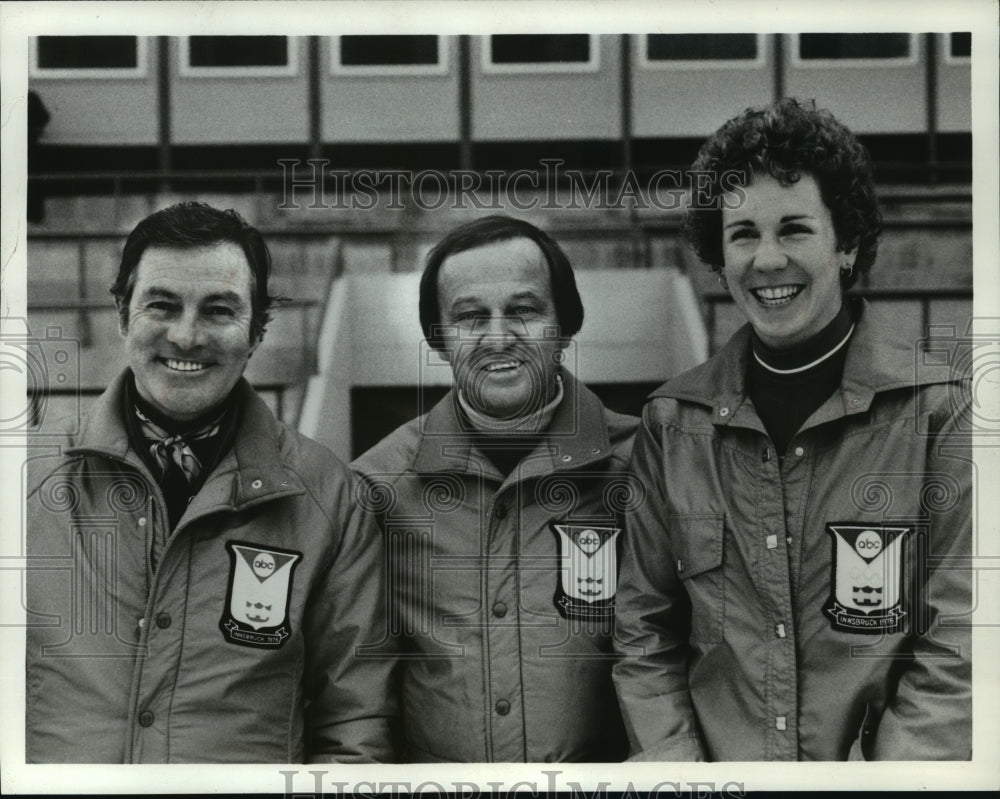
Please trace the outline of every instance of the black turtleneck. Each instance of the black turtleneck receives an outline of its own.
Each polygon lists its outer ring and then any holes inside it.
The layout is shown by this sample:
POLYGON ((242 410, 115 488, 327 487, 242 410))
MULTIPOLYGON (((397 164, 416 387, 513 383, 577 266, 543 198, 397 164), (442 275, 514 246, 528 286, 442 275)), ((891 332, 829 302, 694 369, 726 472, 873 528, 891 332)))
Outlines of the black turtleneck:
POLYGON ((830 354, 846 338, 861 308, 853 308, 845 303, 832 321, 818 333, 806 341, 788 348, 776 349, 769 347, 753 333, 747 378, 747 391, 779 455, 783 455, 793 437, 808 418, 840 385, 848 347, 847 342, 835 352, 830 354))

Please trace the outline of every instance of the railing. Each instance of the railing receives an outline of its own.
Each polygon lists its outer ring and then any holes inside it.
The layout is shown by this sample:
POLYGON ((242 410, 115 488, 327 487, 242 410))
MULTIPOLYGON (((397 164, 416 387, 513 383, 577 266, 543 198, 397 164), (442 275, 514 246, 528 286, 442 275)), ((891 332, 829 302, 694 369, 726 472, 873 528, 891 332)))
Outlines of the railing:
MULTIPOLYGON (((42 189, 61 187, 59 194, 100 194, 114 198, 116 214, 130 185, 135 192, 149 195, 204 191, 228 193, 242 191, 253 198, 258 218, 266 217, 260 202, 273 197, 268 192, 280 192, 288 201, 285 210, 296 205, 309 208, 301 199, 304 193, 293 194, 296 185, 301 189, 304 182, 301 175, 291 180, 285 169, 235 169, 213 170, 198 169, 185 171, 84 172, 31 174, 28 178, 29 184, 42 189), (108 187, 100 192, 93 191, 95 185, 108 187)), ((884 207, 902 202, 910 205, 929 203, 968 203, 971 207, 971 185, 963 184, 928 186, 885 186, 878 195, 884 207)), ((604 176, 609 189, 620 190, 627 178, 636 179, 635 174, 620 170, 573 170, 582 178, 604 176)), ((523 190, 527 196, 534 190, 544 194, 569 187, 570 180, 563 174, 550 185, 545 170, 536 170, 537 185, 523 190)), ((343 189, 344 176, 360 170, 339 170, 336 178, 321 171, 315 186, 324 192, 340 190, 345 197, 350 194, 343 189)), ((645 212, 631 207, 619 208, 628 218, 646 223, 653 218, 664 221, 676 218, 656 206, 645 212)), ((460 179, 473 174, 492 187, 492 178, 486 172, 425 170, 436 172, 455 192, 460 179)), ((365 212, 355 209, 354 213, 341 217, 337 223, 347 231, 362 231, 365 227, 365 212)), ((397 207, 407 219, 415 209, 408 207, 397 207)), ((304 160, 295 169, 300 172, 310 169, 304 160)), ((511 170, 505 179, 513 177, 524 170, 511 170)), ((503 186, 506 193, 508 184, 497 182, 497 188, 503 186)), ((685 166, 677 166, 675 170, 682 174, 685 166)), ((665 170, 674 168, 664 164, 665 170)), ((411 170, 411 177, 419 172, 411 170)))
MULTIPOLYGON (((255 225, 268 241, 327 239, 340 245, 331 261, 325 293, 321 299, 292 300, 281 307, 301 310, 300 341, 308 353, 307 373, 315 372, 317 341, 309 320, 319 314, 333 280, 345 271, 344 248, 352 244, 380 244, 387 248, 390 271, 417 266, 415 259, 404 262, 404 254, 412 255, 418 246, 436 240, 460 220, 455 214, 404 208, 395 214, 355 212, 302 213, 280 208, 280 196, 266 191, 281 192, 285 179, 281 172, 223 170, 190 172, 113 174, 101 173, 32 176, 31 180, 43 184, 107 181, 111 192, 110 220, 97 227, 29 226, 28 241, 76 242, 77 248, 78 280, 82 297, 70 302, 39 301, 28 304, 33 313, 77 311, 83 346, 91 342, 90 315, 113 308, 109 300, 86 297, 87 275, 86 248, 92 241, 123 241, 127 231, 121 224, 127 188, 144 185, 143 194, 152 200, 161 192, 178 195, 180 184, 202 185, 216 181, 233 185, 241 183, 250 191, 239 198, 251 204, 255 225)), ((541 208, 542 224, 562 243, 601 241, 620 244, 627 249, 630 265, 652 268, 665 263, 693 272, 693 259, 680 242, 680 214, 676 212, 593 209, 582 212, 565 211, 547 212, 541 208)), ((971 231, 971 187, 955 186, 938 188, 886 187, 881 193, 887 231, 971 231)), ((934 300, 972 300, 972 287, 921 288, 860 286, 853 292, 874 299, 910 300, 919 302, 921 329, 927 329, 934 300)), ((711 346, 717 343, 717 309, 733 300, 699 274, 694 281, 705 313, 711 346)), ((283 402, 285 385, 274 384, 278 404, 283 402)), ((214 194, 234 194, 215 187, 214 194)), ((297 203, 308 212, 308 203, 297 203)))
MULTIPOLYGON (((453 213, 449 203, 440 211, 424 211, 412 205, 387 208, 380 194, 375 213, 363 209, 313 208, 299 195, 292 208, 286 175, 280 170, 203 170, 188 172, 168 172, 45 174, 29 178, 41 185, 67 184, 76 187, 82 182, 106 182, 112 201, 109 220, 96 227, 63 227, 29 226, 28 239, 78 242, 81 260, 87 241, 122 240, 134 220, 122 221, 127 186, 141 186, 143 195, 152 198, 159 193, 177 194, 182 185, 211 187, 214 194, 234 194, 221 186, 243 185, 247 191, 239 198, 249 210, 250 220, 268 240, 337 238, 347 245, 378 243, 388 245, 390 271, 414 267, 403 258, 419 244, 438 238, 468 217, 453 213)), ((599 207, 576 210, 548 210, 544 202, 532 212, 558 240, 570 242, 591 240, 598 236, 629 246, 633 264, 648 267, 656 265, 652 250, 654 237, 679 237, 681 212, 631 208, 613 209, 599 207)), ((880 193, 887 230, 971 230, 971 187, 961 185, 935 188, 887 186, 880 193)), ((614 188, 624 180, 624 173, 612 173, 608 184, 614 188)), ((548 196, 548 186, 535 190, 538 196, 548 196)))

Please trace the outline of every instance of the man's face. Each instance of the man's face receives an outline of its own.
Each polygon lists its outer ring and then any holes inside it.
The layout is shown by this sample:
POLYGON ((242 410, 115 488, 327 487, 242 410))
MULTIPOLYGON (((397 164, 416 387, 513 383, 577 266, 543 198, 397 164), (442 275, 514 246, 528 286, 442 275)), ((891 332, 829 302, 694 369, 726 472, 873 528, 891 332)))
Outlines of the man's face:
POLYGON ((531 239, 518 238, 490 244, 455 254, 445 259, 438 274, 438 292, 442 324, 455 327, 458 335, 446 336, 442 355, 451 365, 456 385, 473 408, 494 418, 506 419, 524 416, 542 407, 554 395, 560 350, 564 345, 558 335, 558 320, 552 296, 548 267, 541 249, 531 239))
POLYGON ((250 342, 251 314, 251 269, 241 248, 229 242, 192 249, 152 247, 144 252, 136 268, 136 278, 130 302, 127 327, 123 331, 127 361, 133 372, 140 396, 163 414, 177 421, 190 421, 220 405, 235 386, 258 342, 250 342))

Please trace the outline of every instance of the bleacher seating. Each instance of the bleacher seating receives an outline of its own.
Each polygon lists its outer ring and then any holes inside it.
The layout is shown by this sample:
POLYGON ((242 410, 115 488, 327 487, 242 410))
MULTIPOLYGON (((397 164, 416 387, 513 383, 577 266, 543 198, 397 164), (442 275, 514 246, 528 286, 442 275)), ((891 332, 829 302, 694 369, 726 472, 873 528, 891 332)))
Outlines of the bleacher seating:
MULTIPOLYGON (((419 271, 429 248, 450 228, 479 214, 498 212, 472 209, 387 209, 384 202, 371 210, 313 209, 298 195, 299 209, 280 208, 283 198, 278 194, 168 193, 49 198, 44 223, 29 225, 27 287, 31 330, 56 326, 80 342, 89 362, 78 388, 89 392, 99 390, 119 367, 116 319, 108 292, 127 232, 148 212, 181 199, 201 199, 219 207, 233 207, 262 230, 275 258, 272 291, 294 301, 277 311, 264 343, 251 361, 248 376, 268 392, 269 400, 289 421, 295 419, 302 402, 305 382, 315 367, 320 322, 333 280, 338 276, 419 271)), ((884 189, 885 230, 878 261, 859 289, 899 306, 900 316, 911 320, 917 338, 927 324, 953 324, 963 329, 971 313, 972 273, 971 194, 968 187, 925 189, 884 189)), ((708 326, 710 351, 716 350, 743 321, 710 270, 698 261, 680 238, 678 213, 600 209, 572 210, 538 208, 520 215, 548 230, 561 243, 577 270, 678 267, 692 281, 708 326)))

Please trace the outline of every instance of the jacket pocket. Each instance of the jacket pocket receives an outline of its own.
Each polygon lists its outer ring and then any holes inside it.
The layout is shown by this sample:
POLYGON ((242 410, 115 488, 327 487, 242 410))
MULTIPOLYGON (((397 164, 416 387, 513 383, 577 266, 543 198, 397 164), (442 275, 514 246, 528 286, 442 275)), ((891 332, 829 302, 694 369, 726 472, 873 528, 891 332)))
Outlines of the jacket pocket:
POLYGON ((671 515, 668 520, 675 558, 674 566, 678 576, 683 582, 691 603, 691 641, 702 643, 722 643, 724 632, 724 597, 723 560, 724 514, 699 514, 694 515, 671 515))

